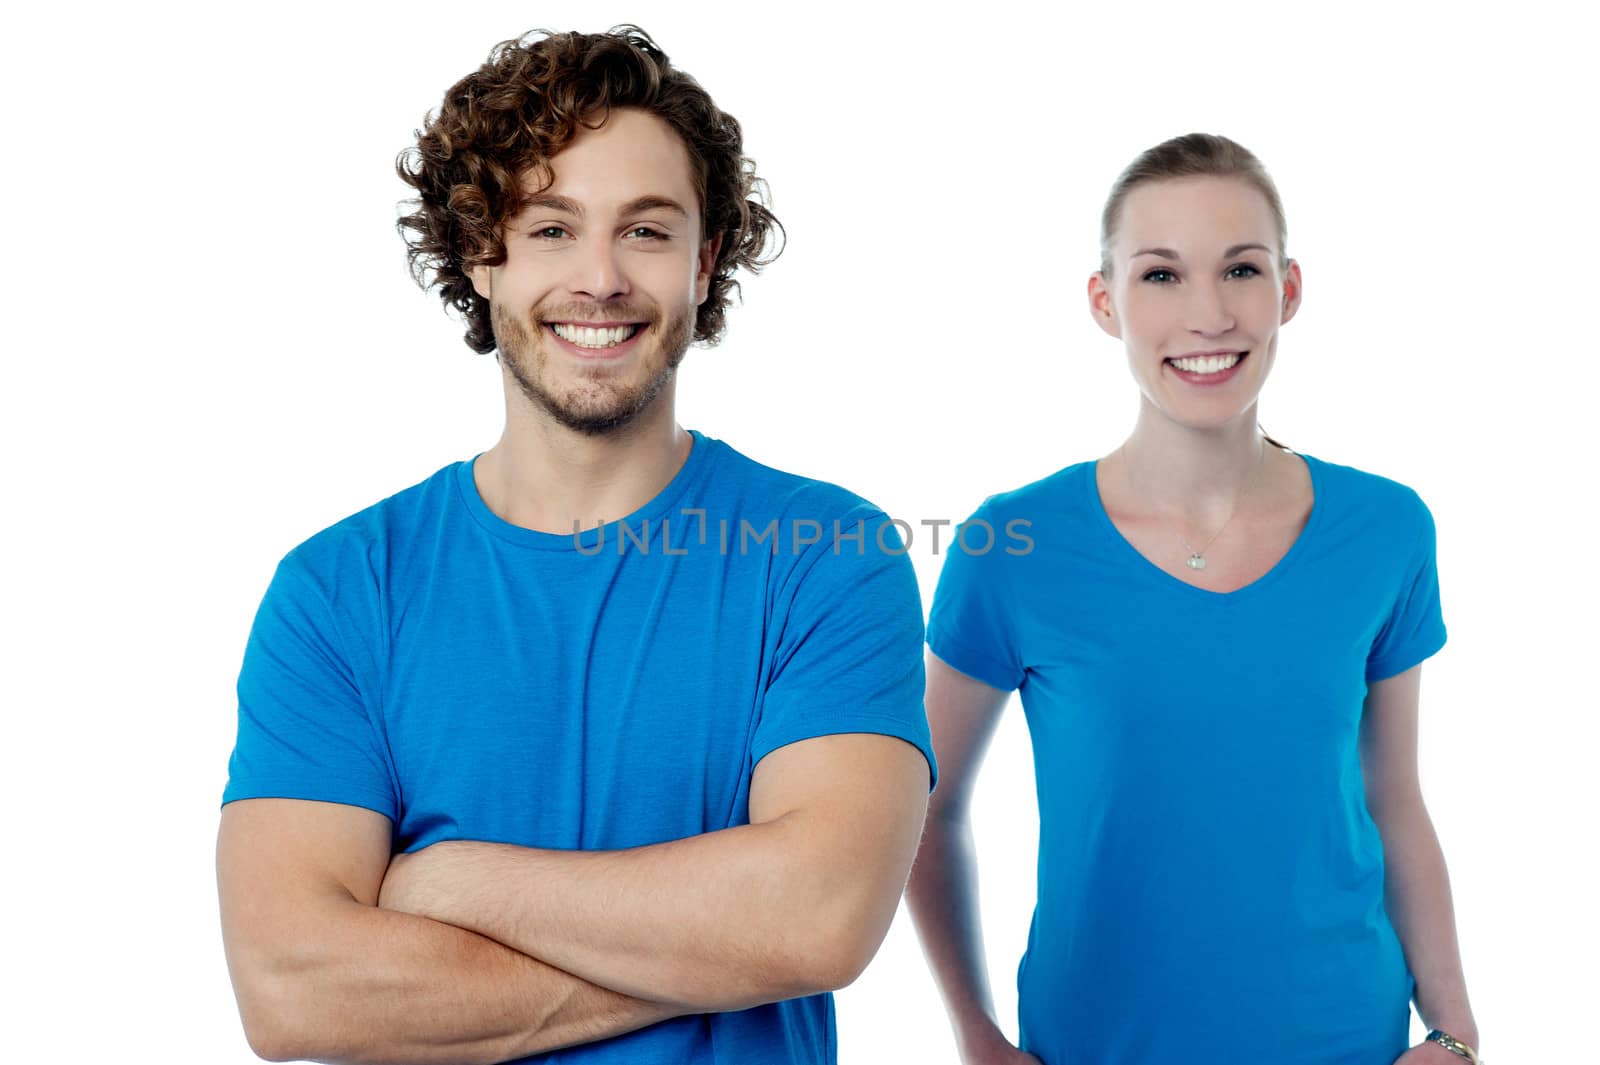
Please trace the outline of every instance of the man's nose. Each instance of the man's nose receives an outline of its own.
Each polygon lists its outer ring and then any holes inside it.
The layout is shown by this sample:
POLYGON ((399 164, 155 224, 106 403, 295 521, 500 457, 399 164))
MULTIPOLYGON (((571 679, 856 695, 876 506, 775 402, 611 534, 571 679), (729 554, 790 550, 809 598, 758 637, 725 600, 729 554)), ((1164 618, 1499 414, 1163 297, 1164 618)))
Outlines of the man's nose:
POLYGON ((606 301, 628 295, 629 285, 615 242, 603 239, 581 242, 571 264, 572 272, 568 280, 568 288, 574 295, 586 297, 597 302, 606 301))

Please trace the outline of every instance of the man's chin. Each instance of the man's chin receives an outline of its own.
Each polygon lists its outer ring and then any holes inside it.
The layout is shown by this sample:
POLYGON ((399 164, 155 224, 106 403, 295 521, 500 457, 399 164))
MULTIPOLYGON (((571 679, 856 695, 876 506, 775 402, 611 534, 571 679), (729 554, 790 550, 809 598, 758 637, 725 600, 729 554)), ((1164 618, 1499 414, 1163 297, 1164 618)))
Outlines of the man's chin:
POLYGON ((638 419, 640 411, 630 408, 625 409, 599 410, 588 408, 578 409, 552 404, 545 407, 546 412, 565 428, 584 435, 597 438, 619 434, 638 419))
POLYGON ((643 345, 638 351, 609 365, 598 359, 593 366, 573 366, 573 358, 552 346, 556 339, 529 332, 524 325, 501 314, 497 306, 495 322, 501 364, 525 399, 537 410, 568 430, 595 438, 622 433, 647 413, 667 393, 691 340, 691 317, 683 315, 650 322, 650 327, 633 342, 643 345))
POLYGON ((588 436, 597 437, 619 434, 634 424, 652 408, 663 392, 673 373, 669 371, 642 387, 622 393, 610 390, 603 396, 554 396, 540 390, 528 397, 562 427, 588 436))

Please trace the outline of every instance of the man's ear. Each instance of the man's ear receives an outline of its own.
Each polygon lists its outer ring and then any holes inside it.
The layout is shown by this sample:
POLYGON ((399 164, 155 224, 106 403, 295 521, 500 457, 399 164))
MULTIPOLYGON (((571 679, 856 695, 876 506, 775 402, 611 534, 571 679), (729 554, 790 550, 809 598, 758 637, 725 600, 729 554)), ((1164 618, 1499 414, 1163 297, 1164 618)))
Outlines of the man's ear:
POLYGON ((1121 339, 1120 324, 1106 279, 1101 271, 1096 271, 1088 278, 1087 293, 1092 318, 1101 329, 1113 338, 1121 339))
POLYGON ((477 265, 468 268, 466 272, 474 290, 482 298, 492 302, 492 268, 482 265, 477 265))
POLYGON ((704 242, 699 250, 695 288, 695 306, 703 304, 709 296, 709 286, 723 242, 725 234, 720 233, 713 238, 704 242))

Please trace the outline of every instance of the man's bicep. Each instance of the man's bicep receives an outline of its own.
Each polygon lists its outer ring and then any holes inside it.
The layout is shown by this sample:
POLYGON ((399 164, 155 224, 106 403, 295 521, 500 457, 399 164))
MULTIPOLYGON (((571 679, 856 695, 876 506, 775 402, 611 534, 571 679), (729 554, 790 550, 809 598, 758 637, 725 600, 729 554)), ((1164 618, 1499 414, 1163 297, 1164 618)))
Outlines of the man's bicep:
POLYGON ((759 824, 791 815, 805 816, 831 837, 830 845, 866 856, 875 853, 889 866, 910 861, 919 838, 927 801, 929 765, 925 755, 913 744, 895 736, 871 733, 845 733, 808 738, 775 749, 756 765, 752 780, 749 808, 751 824, 759 824))
POLYGON ((247 1034, 260 1053, 265 1048, 299 1047, 298 1043, 281 1044, 278 1040, 303 1036, 303 1004, 297 996, 299 976, 311 964, 340 915, 375 904, 388 862, 391 830, 388 817, 361 807, 305 800, 264 798, 234 801, 223 808, 217 848, 217 875, 225 955, 247 1034))
POLYGON ((305 800, 262 798, 234 801, 223 808, 217 848, 218 881, 225 939, 247 942, 275 934, 318 898, 346 899, 374 906, 391 853, 391 823, 385 815, 358 806, 305 800))
POLYGON ((920 749, 896 736, 872 733, 842 733, 806 739, 776 749, 757 764, 751 790, 750 811, 752 825, 770 824, 782 837, 786 875, 797 888, 807 914, 805 953, 822 960, 823 986, 840 987, 854 980, 874 956, 890 925, 919 842, 927 803, 929 764, 920 749))

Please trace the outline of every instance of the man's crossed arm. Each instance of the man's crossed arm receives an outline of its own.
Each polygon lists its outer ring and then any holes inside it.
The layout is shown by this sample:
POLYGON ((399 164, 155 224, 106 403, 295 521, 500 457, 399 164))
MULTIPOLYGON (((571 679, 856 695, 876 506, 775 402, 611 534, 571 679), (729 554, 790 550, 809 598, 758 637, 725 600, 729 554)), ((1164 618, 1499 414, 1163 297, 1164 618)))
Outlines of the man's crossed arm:
POLYGON ((357 807, 290 800, 244 800, 225 807, 217 855, 225 942, 247 1034, 261 1056, 348 1062, 496 1062, 616 1035, 683 1014, 733 1009, 838 988, 852 981, 874 954, 890 923, 921 833, 929 766, 916 748, 896 738, 842 733, 779 747, 755 768, 748 825, 646 847, 606 852, 551 851, 466 841, 440 844, 390 861, 390 821, 357 807))

